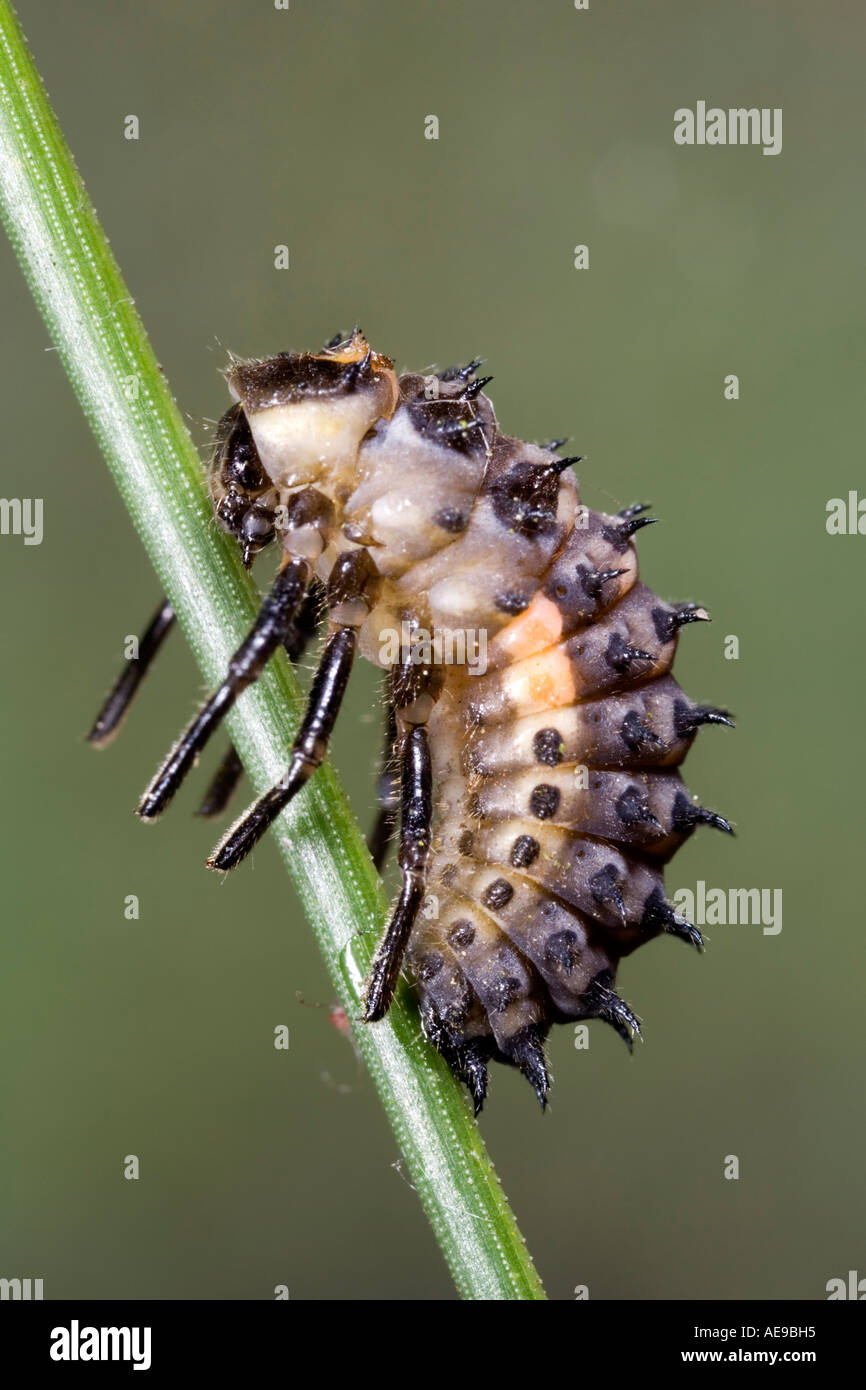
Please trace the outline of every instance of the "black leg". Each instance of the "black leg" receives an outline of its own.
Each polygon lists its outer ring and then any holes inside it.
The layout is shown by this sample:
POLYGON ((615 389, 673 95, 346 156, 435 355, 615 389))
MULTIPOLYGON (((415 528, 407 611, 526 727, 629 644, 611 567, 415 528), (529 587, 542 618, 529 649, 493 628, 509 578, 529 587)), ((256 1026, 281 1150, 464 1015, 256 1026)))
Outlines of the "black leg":
POLYGON ((145 819, 155 818, 167 806, 209 738, 240 694, 257 679, 272 654, 285 638, 291 618, 301 604, 310 580, 310 568, 306 561, 294 559, 282 569, 265 600, 248 636, 231 659, 226 679, 184 733, 146 790, 137 812, 145 819))
POLYGON ((318 631, 324 599, 322 586, 315 577, 311 582, 301 606, 292 619, 284 643, 285 649, 290 660, 294 665, 302 659, 310 642, 314 639, 318 631))
MULTIPOLYGON (((231 744, 205 793, 197 812, 202 818, 216 818, 224 812, 243 774, 243 768, 240 758, 231 744)), ((292 620, 284 644, 287 653, 293 664, 301 660, 310 641, 316 634, 322 601, 321 586, 314 579, 298 612, 292 620)))
POLYGON ((233 745, 230 744, 209 784, 196 812, 199 817, 210 819, 220 816, 226 808, 243 774, 243 764, 233 745))
POLYGON ((163 598, 138 644, 138 656, 128 661, 115 683, 99 712, 87 738, 94 747, 103 748, 118 731, 130 707, 138 688, 175 621, 174 611, 167 599, 163 598))
POLYGON ((324 760, 330 737, 348 681, 357 645, 357 635, 352 627, 339 627, 328 638, 313 681, 304 717, 293 746, 290 766, 284 778, 254 804, 211 854, 207 862, 210 867, 222 870, 234 868, 250 851, 285 807, 324 760))
POLYGON ((393 765, 396 736, 396 715, 393 700, 389 698, 386 713, 384 746, 377 786, 378 812, 369 839, 369 850, 377 871, 381 873, 393 836, 400 802, 399 791, 393 765))
POLYGON ((415 726, 405 737, 401 752, 401 824, 399 861, 402 872, 401 891, 387 929, 374 958, 366 991, 363 1018, 365 1022, 374 1022, 384 1017, 391 1003, 410 934, 425 894, 432 832, 432 776, 427 732, 425 726, 415 726))

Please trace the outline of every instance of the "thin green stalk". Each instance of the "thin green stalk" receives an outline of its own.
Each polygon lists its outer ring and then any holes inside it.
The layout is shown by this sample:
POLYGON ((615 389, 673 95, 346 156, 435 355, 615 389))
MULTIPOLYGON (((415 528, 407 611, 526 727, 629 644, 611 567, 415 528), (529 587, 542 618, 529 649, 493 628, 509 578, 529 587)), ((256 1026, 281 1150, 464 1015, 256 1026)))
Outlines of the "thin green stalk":
MULTIPOLYGON (((72 160, 11 7, 0 0, 0 202, 9 236, 69 377, 208 684, 215 685, 254 617, 257 596, 232 544, 214 528, 198 457, 72 160)), ((540 1299, 545 1295, 461 1089, 431 1046, 419 1045, 418 1018, 401 993, 385 1023, 357 1027, 355 1033, 419 1195, 462 1297, 481 1299, 540 1299)), ((280 852, 305 906, 341 1002, 352 1019, 359 1013, 359 991, 388 906, 351 810, 333 772, 326 766, 275 827, 280 852)), ((289 663, 280 655, 229 717, 230 732, 258 794, 281 775, 298 715, 298 690, 289 663)))

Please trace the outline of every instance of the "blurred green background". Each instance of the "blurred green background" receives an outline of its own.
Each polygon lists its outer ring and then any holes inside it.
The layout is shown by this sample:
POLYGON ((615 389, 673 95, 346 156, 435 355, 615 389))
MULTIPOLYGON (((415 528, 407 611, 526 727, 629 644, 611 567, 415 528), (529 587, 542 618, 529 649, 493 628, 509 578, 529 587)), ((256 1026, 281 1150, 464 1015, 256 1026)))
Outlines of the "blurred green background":
MULTIPOLYGON (((501 426, 529 440, 570 433, 586 502, 607 509, 650 498, 664 523, 640 538, 643 577, 665 597, 703 600, 716 621, 684 634, 676 674, 692 697, 732 707, 740 729, 704 731, 686 767, 692 790, 738 823, 736 841, 700 831, 675 861, 668 884, 783 889, 784 927, 716 926, 704 958, 663 939, 624 963, 619 989, 645 1019, 645 1041, 631 1061, 613 1032, 596 1023, 586 1052, 563 1027, 552 1036, 553 1106, 543 1119, 525 1081, 498 1068, 481 1125, 551 1298, 588 1284, 592 1298, 823 1298, 827 1279, 866 1268, 863 1183, 861 827, 864 537, 826 535, 825 503, 863 484, 863 13, 838 3, 621 4, 401 2, 270 5, 19 1, 19 12, 60 119, 165 369, 199 442, 227 402, 219 370, 226 356, 314 346, 354 321, 405 370, 485 355, 501 426), (673 110, 697 102, 784 108, 784 149, 675 147, 673 110), (725 374, 740 375, 741 400, 723 399, 725 374), (575 244, 589 244, 590 269, 573 269, 575 244), (290 246, 290 270, 274 270, 274 246, 290 246), (140 117, 140 140, 123 139, 126 115, 140 117), (739 636, 739 661, 723 658, 726 635, 739 636), (439 141, 423 138, 428 114, 440 118, 439 141), (722 1176, 729 1154, 740 1159, 739 1181, 722 1176)), ((179 634, 170 643, 118 744, 97 756, 82 737, 121 659, 123 638, 143 626, 159 590, 5 242, 0 249, 4 496, 45 498, 44 544, 2 537, 4 848, 2 1276, 43 1277, 46 1297, 269 1298, 281 1283, 298 1299, 448 1299, 455 1296, 372 1087, 319 1004, 331 1003, 330 984, 272 846, 225 884, 202 867, 216 832, 190 815, 215 751, 167 819, 149 832, 130 814, 140 789, 203 691, 179 634), (127 1153, 140 1155, 141 1181, 122 1178, 127 1153), (271 1045, 277 1023, 291 1027, 288 1054, 271 1045), (124 897, 140 895, 140 921, 124 920, 124 897)), ((334 751, 361 819, 370 822, 379 728, 376 682, 359 670, 334 751)))

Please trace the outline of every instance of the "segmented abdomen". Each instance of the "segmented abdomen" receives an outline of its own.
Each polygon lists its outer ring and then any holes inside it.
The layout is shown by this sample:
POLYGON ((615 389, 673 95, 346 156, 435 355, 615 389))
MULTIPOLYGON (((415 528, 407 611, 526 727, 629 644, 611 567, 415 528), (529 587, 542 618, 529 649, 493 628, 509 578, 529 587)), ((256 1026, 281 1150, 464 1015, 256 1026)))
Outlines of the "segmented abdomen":
POLYGON ((645 521, 631 513, 616 518, 577 508, 573 525, 532 586, 525 581, 512 606, 521 610, 491 638, 487 673, 474 676, 452 665, 429 722, 439 814, 426 908, 414 929, 409 954, 426 1031, 481 1102, 486 1087, 486 1064, 490 1057, 516 1065, 527 1075, 543 1101, 548 1087, 543 1043, 553 1022, 602 1017, 630 1042, 639 1022, 613 990, 618 961, 645 941, 667 930, 700 946, 700 934, 666 903, 661 867, 701 819, 728 826, 693 803, 677 770, 700 723, 725 720, 723 712, 691 704, 670 674, 680 625, 708 615, 694 605, 667 605, 637 580, 637 561, 631 535, 645 521))

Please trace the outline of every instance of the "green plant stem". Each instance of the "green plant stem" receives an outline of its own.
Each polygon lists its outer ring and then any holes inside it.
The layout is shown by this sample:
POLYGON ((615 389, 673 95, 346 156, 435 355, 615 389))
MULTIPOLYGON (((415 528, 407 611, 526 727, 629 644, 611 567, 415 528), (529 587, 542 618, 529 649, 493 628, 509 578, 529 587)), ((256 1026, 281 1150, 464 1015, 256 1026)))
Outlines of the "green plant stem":
MULTIPOLYGON (((6 0, 0 0, 0 198, 5 225, 48 329, 149 555, 209 685, 216 685, 254 617, 257 596, 234 547, 213 525, 198 455, 166 383, 51 108, 16 19, 6 0)), ((545 1295, 461 1089, 431 1046, 419 1044, 418 1017, 401 992, 386 1022, 355 1028, 358 1043, 383 1102, 408 1170, 462 1296, 479 1299, 540 1299, 545 1295)), ((352 1020, 358 1016, 360 988, 388 907, 351 809, 332 771, 325 766, 275 827, 279 848, 317 937, 337 993, 352 1020)), ((229 728, 257 794, 282 775, 298 712, 299 694, 289 663, 280 655, 229 716, 229 728)))

